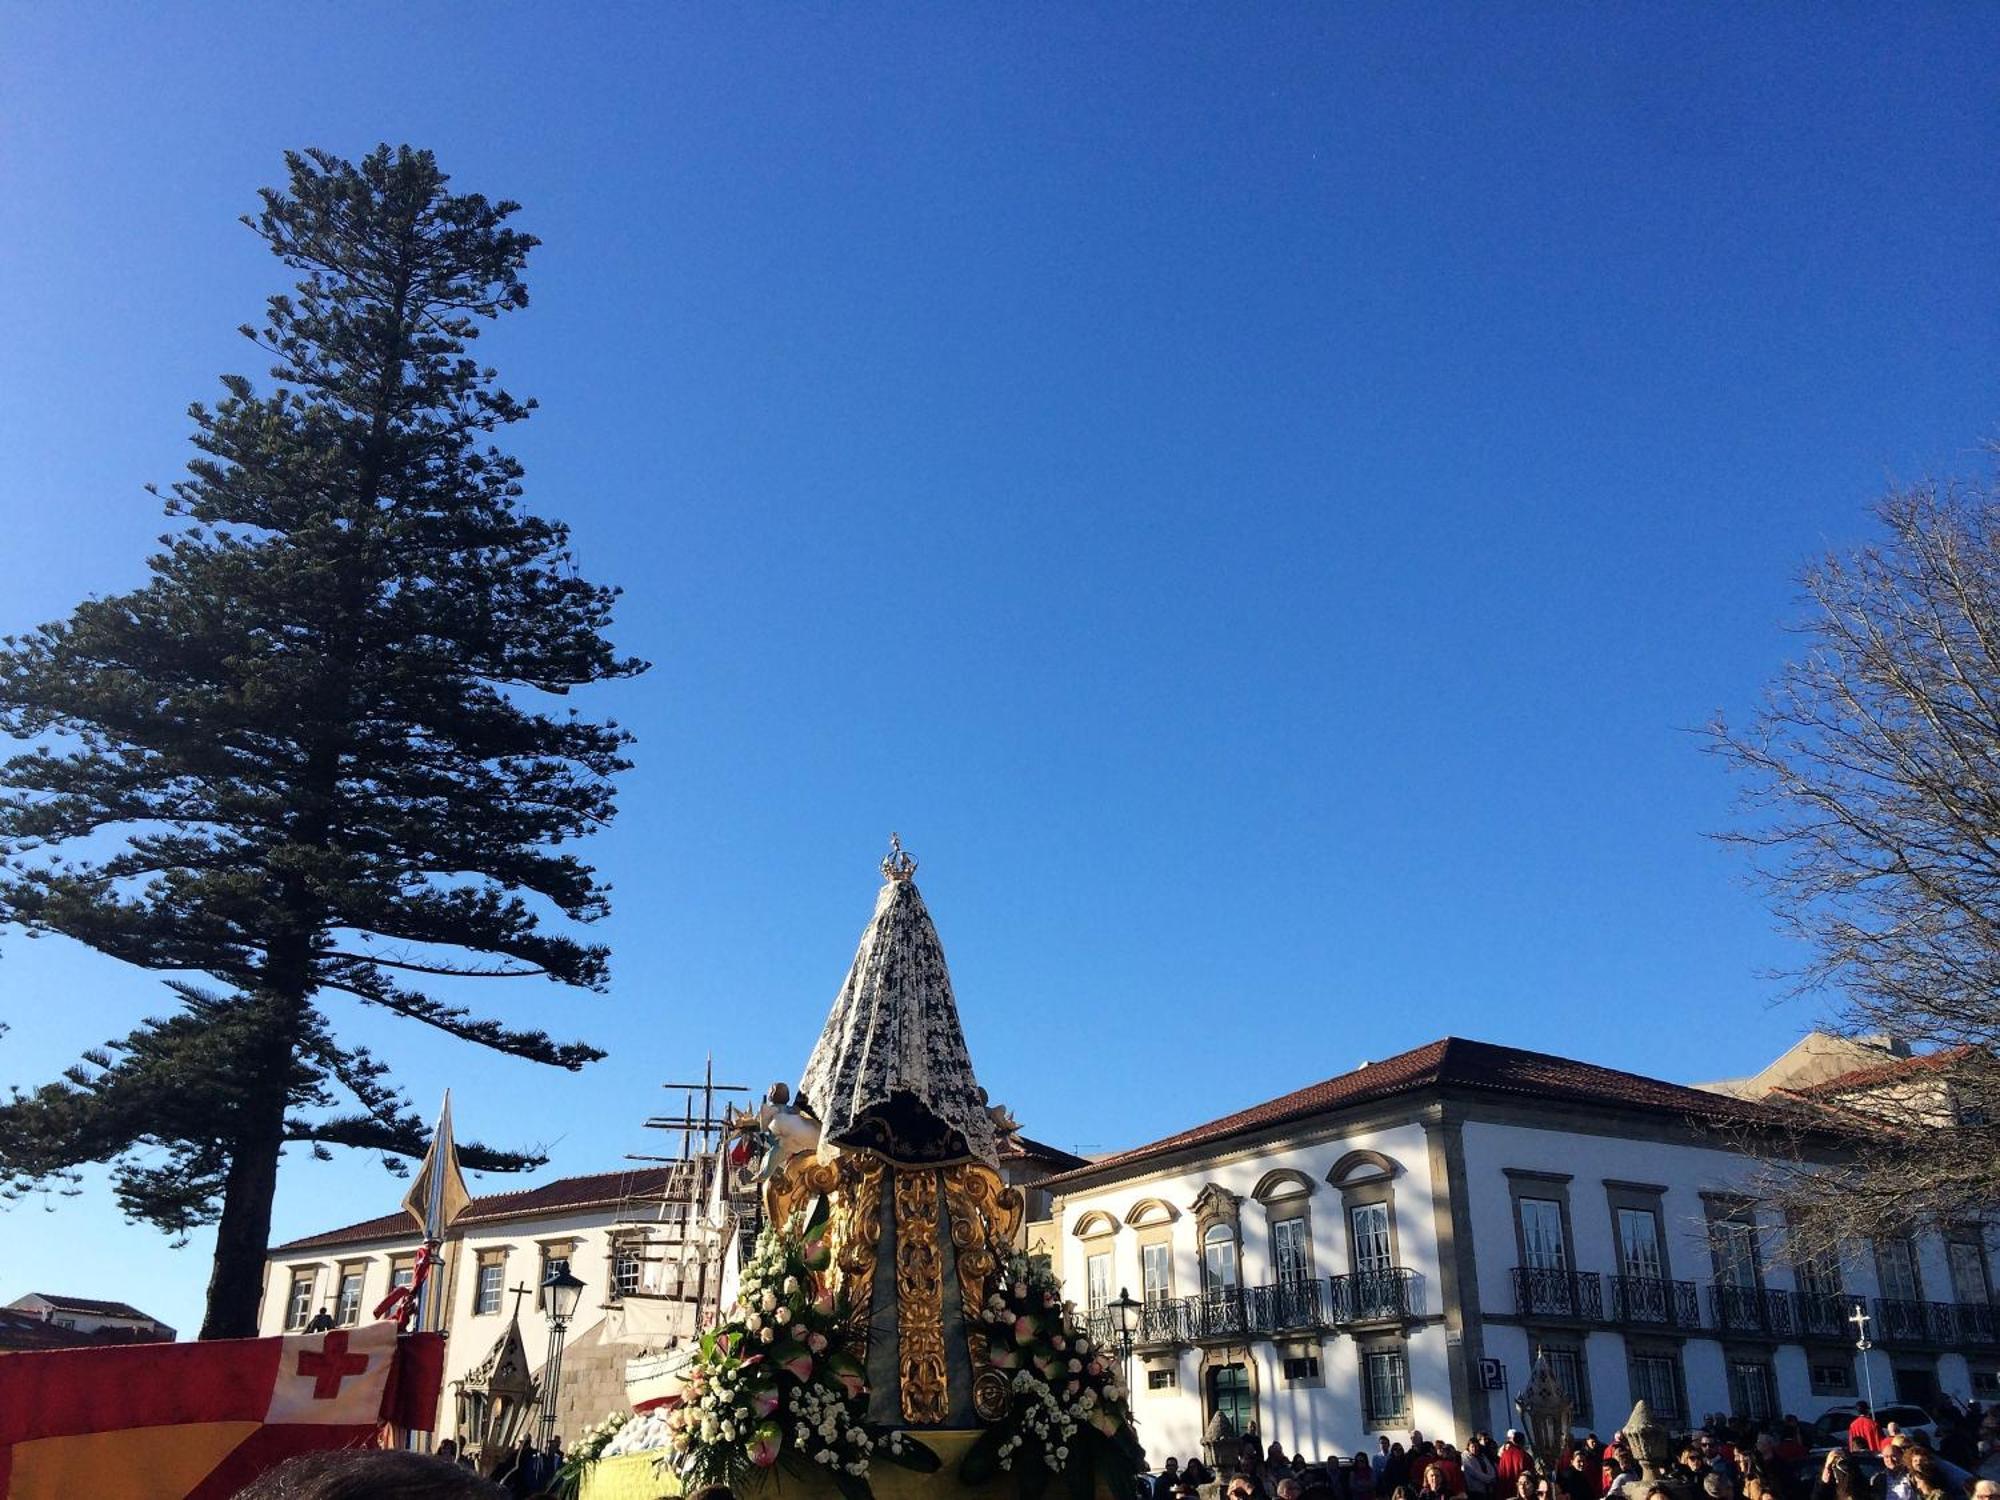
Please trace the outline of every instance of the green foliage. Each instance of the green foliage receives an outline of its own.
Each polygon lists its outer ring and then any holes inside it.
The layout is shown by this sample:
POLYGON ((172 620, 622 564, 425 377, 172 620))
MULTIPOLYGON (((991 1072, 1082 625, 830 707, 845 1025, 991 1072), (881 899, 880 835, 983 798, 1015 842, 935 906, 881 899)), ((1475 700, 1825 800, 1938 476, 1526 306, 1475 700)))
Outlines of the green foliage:
MULTIPOLYGON (((149 970, 210 975, 227 998, 184 991, 180 1013, 145 1025, 67 1079, 0 1107, 0 1173, 24 1182, 150 1144, 167 1147, 166 1164, 122 1165, 118 1189, 127 1210, 177 1232, 221 1213, 227 1239, 238 1190, 264 1199, 246 1218, 260 1260, 275 1156, 285 1138, 403 1153, 421 1149, 423 1132, 367 1053, 338 1046, 319 1003, 340 995, 512 1055, 574 1070, 601 1052, 501 1024, 431 990, 431 979, 516 977, 602 991, 607 952, 547 926, 548 913, 586 924, 606 911, 606 889, 567 845, 608 821, 629 737, 615 725, 541 710, 535 699, 643 671, 604 639, 617 592, 579 577, 565 527, 522 510, 522 467, 489 439, 531 411, 468 353, 482 323, 528 302, 521 272, 535 239, 507 226, 517 205, 451 192, 429 153, 382 147, 355 165, 318 151, 288 156, 290 180, 245 221, 300 280, 243 333, 273 360, 268 388, 226 375, 222 400, 191 408, 197 454, 165 503, 176 519, 142 586, 0 643, 0 729, 29 744, 0 768, 0 917, 33 933, 58 933, 149 970), (297 1111, 329 1107, 337 1085, 359 1112, 308 1120, 297 1111)), ((222 1265, 243 1322, 244 1268, 222 1265)))

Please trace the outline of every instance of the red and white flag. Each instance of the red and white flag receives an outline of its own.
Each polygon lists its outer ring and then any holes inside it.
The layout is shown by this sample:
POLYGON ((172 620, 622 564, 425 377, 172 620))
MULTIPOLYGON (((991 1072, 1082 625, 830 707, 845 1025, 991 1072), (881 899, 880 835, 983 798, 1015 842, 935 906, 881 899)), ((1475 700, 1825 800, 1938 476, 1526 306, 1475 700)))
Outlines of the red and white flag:
POLYGON ((7 1500, 70 1500, 86 1496, 116 1496, 120 1500, 226 1500, 250 1480, 296 1453, 328 1448, 373 1446, 385 1422, 422 1431, 434 1427, 444 1343, 440 1334, 399 1335, 394 1323, 375 1323, 356 1328, 262 1339, 134 1345, 11 1354, 0 1358, 0 1496, 7 1500))

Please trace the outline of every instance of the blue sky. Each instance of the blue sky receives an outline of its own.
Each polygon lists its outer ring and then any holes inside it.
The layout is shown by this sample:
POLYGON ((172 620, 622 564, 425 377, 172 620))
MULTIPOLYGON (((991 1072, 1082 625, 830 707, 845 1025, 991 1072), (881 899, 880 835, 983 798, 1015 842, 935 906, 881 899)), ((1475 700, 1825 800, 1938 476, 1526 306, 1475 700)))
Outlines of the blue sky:
MULTIPOLYGON (((141 484, 173 479, 188 455, 185 405, 260 364, 236 334, 283 273, 236 222, 293 146, 428 145, 463 186, 524 203, 534 303, 484 343, 512 387, 544 407, 516 436, 534 507, 572 522, 587 570, 628 589, 617 639, 658 666, 591 703, 641 735, 618 825, 592 852, 616 890, 610 996, 510 989, 483 1004, 613 1049, 581 1077, 472 1054, 408 1025, 328 1006, 343 1034, 381 1049, 424 1108, 451 1084, 462 1134, 551 1147, 554 1173, 602 1169, 659 1144, 638 1123, 707 1054, 745 1083, 797 1076, 867 915, 890 828, 918 853, 983 1079, 1042 1138, 1087 1149, 1129 1145, 1449 1032, 1534 1046, 1686 1080, 1754 1069, 1813 1019, 1766 975, 1792 958, 1736 864, 1702 835, 1729 822, 1730 785, 1691 730, 1750 703, 1786 651, 1801 560, 1867 535, 1867 504, 1891 479, 1975 467, 1995 421, 2000 133, 1991 11, 1977 6, 59 6, 6 2, 0 22, 0 629, 20 629, 136 581, 162 519, 141 484)), ((208 1250, 123 1225, 96 1181, 82 1199, 0 1215, 0 1301, 33 1289, 127 1298, 192 1331, 208 1250)), ((0 1083, 35 1084, 165 1000, 158 981, 63 944, 0 937, 0 1083)), ((286 1163, 275 1216, 280 1237, 388 1210, 401 1186, 360 1160, 286 1163)))

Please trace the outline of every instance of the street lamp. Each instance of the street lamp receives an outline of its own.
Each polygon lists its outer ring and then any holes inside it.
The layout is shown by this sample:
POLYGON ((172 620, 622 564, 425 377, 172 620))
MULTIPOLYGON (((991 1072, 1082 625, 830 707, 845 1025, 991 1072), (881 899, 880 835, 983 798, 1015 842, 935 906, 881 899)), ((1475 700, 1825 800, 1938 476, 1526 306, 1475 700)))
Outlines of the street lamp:
POLYGON ((1132 1398, 1130 1361, 1140 1324, 1142 1305, 1130 1297, 1129 1289, 1121 1287, 1119 1296, 1105 1305, 1111 1319, 1111 1329, 1121 1361, 1121 1371, 1128 1403, 1132 1398))
POLYGON ((1570 1421, 1573 1405, 1556 1377, 1545 1350, 1538 1350, 1531 1375, 1516 1403, 1528 1435, 1531 1449, 1546 1474, 1553 1475, 1570 1436, 1570 1421))
POLYGON ((549 1352, 545 1366, 543 1395, 538 1446, 546 1452, 553 1437, 556 1424, 556 1398, 560 1377, 564 1336, 567 1326, 577 1307, 585 1284, 571 1273, 565 1261, 549 1274, 541 1285, 550 1320, 549 1352))

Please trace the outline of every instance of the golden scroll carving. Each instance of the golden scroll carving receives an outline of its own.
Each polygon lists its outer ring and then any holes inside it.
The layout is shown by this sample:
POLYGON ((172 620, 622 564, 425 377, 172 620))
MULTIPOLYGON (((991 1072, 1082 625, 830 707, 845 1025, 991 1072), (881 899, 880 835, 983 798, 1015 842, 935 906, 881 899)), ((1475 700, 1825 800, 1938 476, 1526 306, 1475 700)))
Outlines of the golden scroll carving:
POLYGON ((1004 1393, 997 1402, 978 1384, 981 1378, 992 1373, 988 1368, 988 1338, 982 1316, 985 1290, 1000 1267, 1000 1257, 1010 1251, 1025 1209, 1020 1191, 1004 1184, 995 1170, 974 1162, 945 1168, 942 1175, 948 1220, 955 1256, 971 1366, 975 1376, 975 1407, 983 1396, 1004 1411, 1004 1393))
POLYGON ((946 1420, 949 1409, 942 1319, 944 1283, 938 1233, 938 1177, 935 1169, 894 1169, 895 1244, 899 1331, 899 1364, 901 1407, 904 1420, 914 1424, 937 1424, 946 1420))

